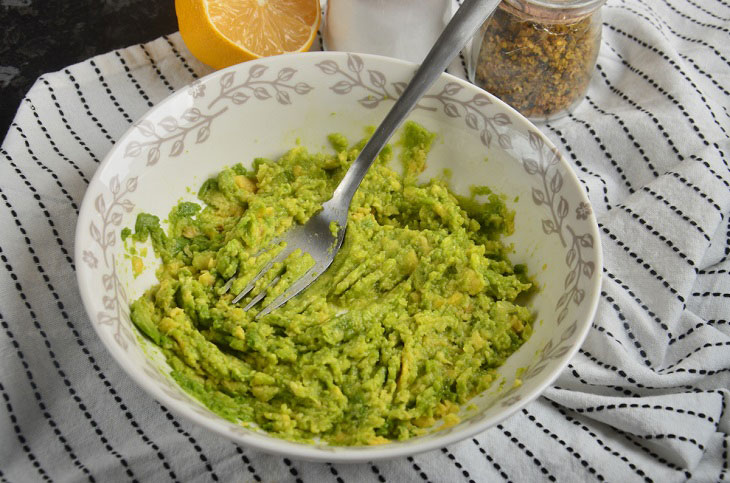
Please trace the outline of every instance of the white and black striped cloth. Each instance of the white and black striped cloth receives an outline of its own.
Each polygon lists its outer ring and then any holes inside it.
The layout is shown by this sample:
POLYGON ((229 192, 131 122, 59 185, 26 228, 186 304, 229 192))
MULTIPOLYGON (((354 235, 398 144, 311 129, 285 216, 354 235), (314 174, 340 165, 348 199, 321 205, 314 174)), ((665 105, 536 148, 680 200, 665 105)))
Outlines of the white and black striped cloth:
MULTIPOLYGON (((79 204, 99 162, 121 134, 152 105, 209 71, 191 57, 178 35, 103 55, 39 79, 24 100, 0 150, 0 482, 59 481, 234 481, 379 482, 538 481, 716 481, 728 479, 730 432, 730 186, 730 111, 730 3, 726 0, 610 0, 603 9, 604 35, 598 64, 587 98, 571 116, 542 127, 564 153, 588 191, 602 230, 605 265, 599 312, 585 344, 555 385, 520 413, 475 438, 437 451, 383 463, 352 465, 312 464, 266 455, 230 443, 177 418, 138 388, 106 353, 83 310, 75 282, 73 252, 74 230, 79 204)), ((450 71, 464 75, 460 61, 450 71)))

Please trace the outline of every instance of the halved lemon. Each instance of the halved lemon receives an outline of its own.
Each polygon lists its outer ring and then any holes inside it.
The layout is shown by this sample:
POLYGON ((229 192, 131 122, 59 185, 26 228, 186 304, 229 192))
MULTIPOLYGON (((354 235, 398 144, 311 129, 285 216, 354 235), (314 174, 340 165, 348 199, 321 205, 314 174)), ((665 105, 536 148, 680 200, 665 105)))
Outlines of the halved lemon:
POLYGON ((286 53, 307 51, 311 46, 316 35, 320 20, 320 0, 176 0, 175 4, 181 36, 189 50, 202 62, 217 69, 258 58, 286 53))

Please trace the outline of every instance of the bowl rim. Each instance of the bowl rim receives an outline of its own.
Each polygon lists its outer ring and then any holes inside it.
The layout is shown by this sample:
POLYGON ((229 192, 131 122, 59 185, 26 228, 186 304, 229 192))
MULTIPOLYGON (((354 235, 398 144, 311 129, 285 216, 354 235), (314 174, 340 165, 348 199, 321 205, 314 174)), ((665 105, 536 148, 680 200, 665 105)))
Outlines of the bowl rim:
MULTIPOLYGON (((603 265, 603 253, 596 218, 591 216, 590 232, 594 239, 595 263, 596 276, 591 279, 588 306, 584 309, 583 324, 575 329, 578 333, 575 343, 560 359, 558 364, 526 395, 519 401, 508 406, 498 413, 460 429, 420 442, 413 439, 380 445, 366 446, 331 446, 335 451, 305 443, 300 443, 257 432, 249 434, 235 433, 227 429, 222 418, 220 422, 214 422, 189 409, 163 391, 155 381, 140 371, 129 368, 125 353, 117 346, 108 343, 106 336, 101 333, 92 311, 92 296, 85 288, 84 278, 87 272, 81 263, 84 247, 79 242, 83 228, 79 222, 92 208, 93 202, 88 194, 89 188, 99 183, 103 173, 133 133, 137 122, 165 109, 173 100, 186 95, 186 90, 194 83, 206 82, 211 79, 256 63, 278 62, 283 58, 312 63, 316 60, 351 55, 346 52, 321 51, 287 54, 248 61, 212 72, 181 87, 148 110, 120 137, 98 166, 87 188, 79 212, 74 237, 74 257, 77 263, 76 279, 84 309, 94 330, 104 346, 124 372, 142 389, 177 415, 230 440, 267 453, 301 460, 318 462, 357 463, 372 461, 379 461, 414 455, 443 447, 472 437, 505 420, 539 397, 558 377, 582 345, 592 324, 598 307, 603 265)), ((487 96, 492 103, 511 113, 513 118, 522 124, 521 128, 529 129, 539 134, 546 146, 557 153, 564 172, 579 189, 580 201, 591 206, 590 201, 574 170, 549 138, 530 121, 513 108, 492 94, 465 80, 445 72, 438 78, 457 83, 463 87, 487 96)), ((388 63, 415 69, 419 64, 380 55, 356 53, 360 57, 382 63, 388 63)))

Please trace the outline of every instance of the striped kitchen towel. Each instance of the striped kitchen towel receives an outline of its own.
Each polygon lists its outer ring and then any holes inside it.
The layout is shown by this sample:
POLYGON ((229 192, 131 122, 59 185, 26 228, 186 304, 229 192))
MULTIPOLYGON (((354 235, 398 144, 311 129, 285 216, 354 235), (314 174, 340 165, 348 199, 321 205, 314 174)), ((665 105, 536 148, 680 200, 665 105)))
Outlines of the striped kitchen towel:
MULTIPOLYGON (((210 70, 194 60, 177 34, 103 55, 40 78, 26 96, 0 150, 0 482, 57 481, 404 481, 718 481, 728 478, 730 415, 730 276, 730 141, 730 3, 726 0, 610 0, 603 9, 604 35, 599 60, 586 100, 567 118, 541 126, 561 149, 586 188, 599 221, 605 255, 601 300, 596 320, 582 348, 559 379, 543 396, 509 419, 474 438, 437 451, 391 461, 356 465, 313 464, 264 454, 233 444, 174 416, 135 385, 106 353, 84 312, 75 281, 73 251, 75 221, 84 192, 99 163, 123 132, 151 106, 210 70)), ((461 60, 449 70, 463 76, 461 60)))

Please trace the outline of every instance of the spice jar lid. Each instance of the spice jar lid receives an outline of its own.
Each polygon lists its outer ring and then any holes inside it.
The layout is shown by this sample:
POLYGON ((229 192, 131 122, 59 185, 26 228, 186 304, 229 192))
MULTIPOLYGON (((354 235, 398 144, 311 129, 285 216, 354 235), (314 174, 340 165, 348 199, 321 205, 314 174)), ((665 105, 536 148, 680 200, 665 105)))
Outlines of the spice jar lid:
POLYGON ((550 24, 555 24, 573 22, 591 14, 603 5, 606 0, 503 0, 500 7, 511 13, 527 20, 550 24))

